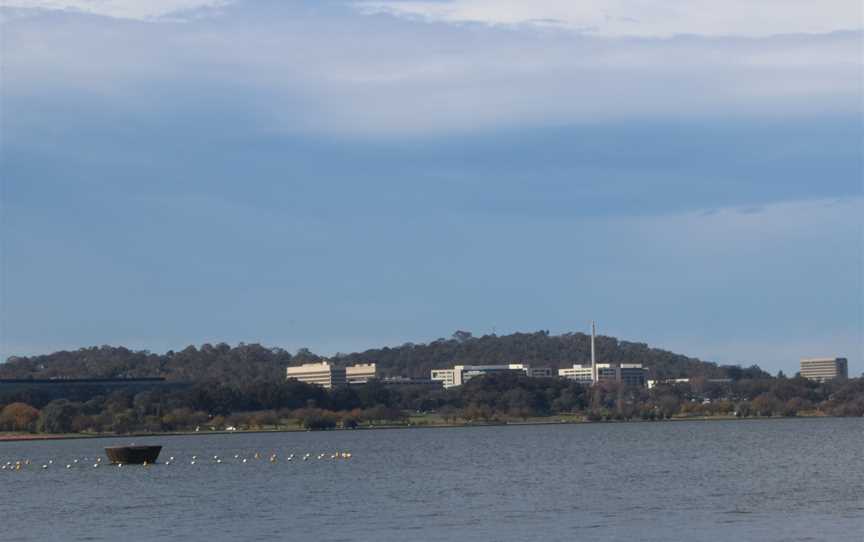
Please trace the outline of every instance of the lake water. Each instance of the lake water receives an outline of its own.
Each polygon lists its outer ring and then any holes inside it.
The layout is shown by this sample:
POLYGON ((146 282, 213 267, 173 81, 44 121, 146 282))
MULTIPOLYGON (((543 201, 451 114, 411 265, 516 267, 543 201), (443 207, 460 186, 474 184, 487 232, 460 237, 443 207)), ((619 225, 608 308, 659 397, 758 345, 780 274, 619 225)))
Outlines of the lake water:
POLYGON ((92 467, 105 445, 129 443, 130 438, 0 443, 0 463, 31 457, 33 464, 20 472, 0 471, 0 541, 256 540, 377 541, 656 540, 862 541, 864 534, 864 425, 863 419, 790 419, 786 420, 563 425, 183 436, 134 439, 136 443, 158 442, 165 446, 157 466, 92 467), (318 459, 318 454, 349 450, 351 459, 318 459), (275 464, 266 459, 274 452, 280 457, 275 464), (172 455, 177 460, 169 466, 163 463, 172 455))

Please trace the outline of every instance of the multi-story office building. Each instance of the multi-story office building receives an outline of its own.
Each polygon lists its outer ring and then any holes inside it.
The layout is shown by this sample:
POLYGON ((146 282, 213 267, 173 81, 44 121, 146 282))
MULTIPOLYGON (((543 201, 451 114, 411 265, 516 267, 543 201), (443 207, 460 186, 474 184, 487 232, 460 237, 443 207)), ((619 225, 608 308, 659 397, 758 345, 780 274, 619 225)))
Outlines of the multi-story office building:
POLYGON ((327 389, 346 384, 346 369, 332 364, 328 361, 324 361, 319 363, 310 363, 292 367, 287 367, 286 372, 286 378, 292 379, 311 384, 319 385, 327 389))
POLYGON ((646 386, 647 370, 643 368, 641 364, 607 363, 600 363, 593 366, 576 364, 569 368, 558 369, 559 377, 571 379, 589 385, 601 381, 619 382, 628 386, 646 386))
POLYGON ((456 365, 451 369, 435 369, 431 370, 431 379, 442 383, 443 387, 447 388, 461 385, 473 378, 477 376, 498 372, 513 371, 521 372, 532 377, 545 377, 552 376, 552 370, 549 368, 533 368, 528 365, 517 363, 505 365, 456 365))
POLYGON ((358 364, 346 367, 346 380, 348 384, 366 384, 369 380, 377 378, 377 371, 375 363, 368 363, 366 364, 358 364))
POLYGON ((312 363, 286 368, 286 378, 321 386, 328 389, 345 384, 364 384, 377 377, 376 363, 359 364, 345 367, 335 365, 327 361, 312 363))
POLYGON ((550 378, 554 376, 553 368, 547 367, 531 367, 527 369, 527 375, 536 378, 550 378))
POLYGON ((848 378, 848 362, 846 358, 804 358, 800 360, 800 372, 801 376, 816 381, 823 382, 837 378, 848 378))
POLYGON ((572 379, 580 383, 589 384, 589 385, 593 383, 593 368, 589 365, 574 364, 571 368, 563 368, 558 370, 558 376, 562 378, 572 379))
POLYGON ((622 363, 617 366, 617 372, 616 379, 626 386, 644 387, 646 385, 647 375, 647 370, 644 369, 641 364, 628 364, 622 363))
POLYGON ((317 363, 304 364, 300 366, 286 368, 286 375, 288 379, 295 379, 303 382, 320 385, 326 388, 332 388, 336 386, 348 384, 366 384, 369 380, 377 378, 377 368, 375 363, 359 364, 346 367, 337 366, 327 361, 317 363))

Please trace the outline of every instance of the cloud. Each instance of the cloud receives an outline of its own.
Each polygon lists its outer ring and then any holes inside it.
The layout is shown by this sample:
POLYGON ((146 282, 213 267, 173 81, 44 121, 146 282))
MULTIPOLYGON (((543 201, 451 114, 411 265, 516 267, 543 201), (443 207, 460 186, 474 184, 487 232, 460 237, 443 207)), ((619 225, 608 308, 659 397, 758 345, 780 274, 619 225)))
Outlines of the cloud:
POLYGON ((4 7, 45 10, 77 12, 121 19, 144 20, 153 20, 168 17, 176 19, 191 15, 202 10, 209 10, 221 8, 229 4, 233 0, 6 0, 4 7))
POLYGON ((765 36, 796 33, 822 34, 840 30, 861 29, 862 7, 858 0, 825 0, 818 2, 807 0, 723 0, 590 0, 586 1, 558 0, 535 0, 528 2, 521 0, 397 0, 393 1, 365 0, 356 2, 357 9, 370 14, 387 14, 421 19, 432 22, 463 23, 467 22, 497 25, 530 25, 568 29, 589 35, 611 37, 633 36, 648 37, 669 37, 677 35, 720 36, 765 36))
MULTIPOLYGON (((265 129, 346 136, 430 135, 492 129, 504 126, 555 125, 629 119, 687 119, 735 115, 756 117, 860 114, 861 79, 860 31, 754 39, 738 37, 614 38, 592 37, 566 32, 546 32, 531 26, 517 32, 501 28, 422 24, 398 18, 363 16, 344 4, 240 3, 224 6, 224 16, 180 25, 152 24, 88 16, 46 14, 19 19, 5 25, 6 97, 32 100, 39 94, 43 103, 81 99, 118 111, 126 110, 152 116, 213 104, 247 115, 265 129)), ((175 1, 153 12, 147 3, 123 4, 127 14, 152 17, 192 3, 175 1)))

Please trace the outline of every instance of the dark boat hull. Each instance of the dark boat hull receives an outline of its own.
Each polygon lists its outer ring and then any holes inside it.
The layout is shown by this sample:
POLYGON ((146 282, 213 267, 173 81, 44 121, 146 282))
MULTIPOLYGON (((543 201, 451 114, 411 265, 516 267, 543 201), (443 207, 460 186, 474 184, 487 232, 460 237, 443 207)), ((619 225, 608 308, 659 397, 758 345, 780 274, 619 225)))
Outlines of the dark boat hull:
POLYGON ((138 464, 148 463, 155 463, 161 451, 162 446, 118 446, 114 447, 106 447, 105 450, 109 460, 113 463, 138 464))

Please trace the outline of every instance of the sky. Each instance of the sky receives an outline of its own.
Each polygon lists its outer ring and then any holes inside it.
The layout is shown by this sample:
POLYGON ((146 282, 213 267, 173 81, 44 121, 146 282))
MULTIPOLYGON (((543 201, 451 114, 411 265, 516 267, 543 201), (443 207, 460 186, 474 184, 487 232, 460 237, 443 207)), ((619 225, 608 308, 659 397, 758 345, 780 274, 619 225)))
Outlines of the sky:
POLYGON ((845 356, 854 375, 864 372, 864 65, 864 15, 859 1, 557 0, 315 1, 235 0, 5 0, 0 11, 0 259, 0 359, 108 343, 159 352, 207 342, 251 342, 328 354, 449 337, 456 330, 486 333, 587 331, 593 319, 602 333, 721 363, 759 364, 765 370, 795 373, 800 357, 845 356))

